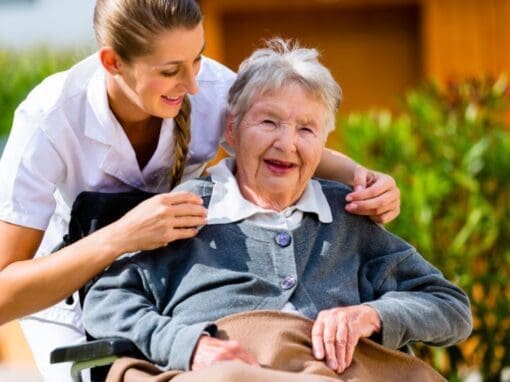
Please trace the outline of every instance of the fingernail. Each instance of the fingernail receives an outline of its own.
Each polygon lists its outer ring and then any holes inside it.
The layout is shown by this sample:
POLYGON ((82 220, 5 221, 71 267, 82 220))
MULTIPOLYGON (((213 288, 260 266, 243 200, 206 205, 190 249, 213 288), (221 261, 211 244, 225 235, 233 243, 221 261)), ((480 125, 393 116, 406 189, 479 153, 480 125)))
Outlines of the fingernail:
POLYGON ((364 189, 365 188, 361 185, 356 185, 354 189, 356 191, 360 191, 364 189))
POLYGON ((352 197, 350 194, 346 196, 346 200, 347 202, 351 202, 352 201, 352 197))

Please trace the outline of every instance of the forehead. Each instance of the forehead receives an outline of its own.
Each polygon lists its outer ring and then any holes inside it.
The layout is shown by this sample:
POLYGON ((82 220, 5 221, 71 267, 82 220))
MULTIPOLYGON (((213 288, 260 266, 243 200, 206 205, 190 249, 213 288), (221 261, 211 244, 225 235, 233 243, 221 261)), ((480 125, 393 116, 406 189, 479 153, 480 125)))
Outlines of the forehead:
POLYGON ((323 118, 325 107, 318 96, 304 86, 298 83, 293 82, 276 89, 272 88, 254 92, 248 105, 248 110, 255 112, 268 112, 279 113, 283 115, 290 114, 297 116, 308 116, 308 118, 319 119, 323 118))
POLYGON ((141 59, 151 64, 160 66, 165 65, 177 64, 188 61, 193 60, 202 53, 205 43, 203 26, 200 22, 198 25, 192 28, 178 27, 156 33, 153 37, 152 43, 153 47, 152 52, 141 59))

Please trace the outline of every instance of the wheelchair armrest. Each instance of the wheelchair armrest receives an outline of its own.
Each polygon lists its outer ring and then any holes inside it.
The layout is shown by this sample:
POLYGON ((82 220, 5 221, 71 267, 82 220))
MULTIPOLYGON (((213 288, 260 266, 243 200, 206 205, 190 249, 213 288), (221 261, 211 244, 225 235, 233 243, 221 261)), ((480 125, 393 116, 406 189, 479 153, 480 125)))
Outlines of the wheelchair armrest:
POLYGON ((137 358, 143 358, 140 352, 132 342, 126 339, 120 338, 104 338, 106 339, 95 340, 82 344, 57 348, 52 351, 50 355, 50 363, 71 362, 78 362, 85 361, 112 356, 129 356, 137 358))

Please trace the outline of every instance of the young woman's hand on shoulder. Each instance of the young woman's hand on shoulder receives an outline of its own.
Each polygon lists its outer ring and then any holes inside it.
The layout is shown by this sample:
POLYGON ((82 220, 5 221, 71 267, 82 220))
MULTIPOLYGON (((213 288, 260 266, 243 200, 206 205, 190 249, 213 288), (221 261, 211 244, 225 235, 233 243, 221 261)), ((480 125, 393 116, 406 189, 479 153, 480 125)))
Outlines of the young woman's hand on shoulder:
POLYGON ((149 250, 164 246, 172 241, 194 237, 198 231, 197 227, 206 224, 207 209, 203 207, 201 198, 193 193, 185 192, 171 192, 155 196, 143 202, 107 228, 110 232, 112 243, 117 246, 119 254, 143 250, 149 250))

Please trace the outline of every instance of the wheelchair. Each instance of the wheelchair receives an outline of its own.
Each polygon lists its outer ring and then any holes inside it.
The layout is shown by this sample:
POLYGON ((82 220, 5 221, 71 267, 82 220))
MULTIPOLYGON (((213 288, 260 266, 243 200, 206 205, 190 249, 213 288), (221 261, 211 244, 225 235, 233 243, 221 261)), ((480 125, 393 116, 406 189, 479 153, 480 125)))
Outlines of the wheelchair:
MULTIPOLYGON (((64 237, 62 242, 54 250, 60 249, 117 220, 130 210, 143 201, 156 194, 139 191, 116 193, 107 193, 86 191, 79 194, 72 207, 68 232, 64 237)), ((143 356, 131 341, 120 338, 111 338, 96 340, 87 335, 87 342, 83 344, 57 348, 50 353, 50 363, 72 362, 71 373, 73 381, 82 382, 81 371, 91 369, 91 382, 97 382, 104 381, 110 366, 116 359, 122 356, 129 356, 143 359, 143 356)), ((79 292, 80 303, 83 303, 87 291, 96 279, 91 279, 79 292)))

